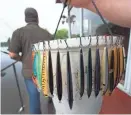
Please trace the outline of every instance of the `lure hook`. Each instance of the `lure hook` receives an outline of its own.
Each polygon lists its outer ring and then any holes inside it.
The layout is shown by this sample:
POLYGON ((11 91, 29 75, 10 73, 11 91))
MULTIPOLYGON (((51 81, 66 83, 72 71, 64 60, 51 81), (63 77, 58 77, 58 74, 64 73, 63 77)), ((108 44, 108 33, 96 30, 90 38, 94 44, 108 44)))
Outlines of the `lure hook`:
POLYGON ((107 35, 105 35, 105 44, 107 47, 107 35))
POLYGON ((45 50, 45 42, 43 42, 43 50, 45 50))
POLYGON ((96 38, 97 42, 96 40, 96 45, 98 48, 99 42, 99 36, 97 34, 96 38))
POLYGON ((35 45, 33 43, 31 46, 34 51, 37 51, 35 45))
POLYGON ((91 44, 91 38, 92 40, 91 35, 89 35, 88 38, 89 40, 90 38, 88 46, 92 45, 91 44))
POLYGON ((58 51, 59 49, 59 41, 57 39, 58 51))
POLYGON ((42 42, 42 41, 41 39, 38 43, 38 51, 40 48, 40 42, 42 42))
POLYGON ((51 50, 50 44, 50 41, 48 41, 48 45, 51 50))
POLYGON ((67 48, 69 47, 67 43, 67 40, 64 40, 66 45, 66 49, 67 48))
POLYGON ((82 45, 82 41, 80 36, 80 46, 79 47, 83 46, 82 45))

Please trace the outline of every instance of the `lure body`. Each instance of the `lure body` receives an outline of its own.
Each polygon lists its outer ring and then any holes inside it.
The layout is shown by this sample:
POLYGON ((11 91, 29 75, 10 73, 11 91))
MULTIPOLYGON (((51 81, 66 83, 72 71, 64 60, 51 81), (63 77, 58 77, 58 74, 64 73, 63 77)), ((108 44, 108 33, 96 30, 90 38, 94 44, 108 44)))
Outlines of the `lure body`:
POLYGON ((92 59, 91 48, 89 48, 88 53, 88 61, 87 74, 87 91, 88 99, 90 97, 92 90, 92 59))
POLYGON ((73 90, 72 77, 71 67, 70 58, 69 51, 67 51, 67 88, 68 96, 68 100, 70 108, 71 109, 72 109, 73 103, 73 90))
POLYGON ((49 49, 48 60, 48 68, 49 82, 49 86, 51 95, 53 95, 54 88, 53 77, 53 73, 52 62, 51 55, 51 51, 49 49))
POLYGON ((105 51, 105 83, 104 94, 105 94, 108 88, 108 84, 109 74, 108 61, 108 48, 106 46, 105 51))
POLYGON ((119 81, 120 77, 120 48, 118 46, 117 51, 117 77, 114 84, 114 89, 116 87, 119 81))
POLYGON ((57 89, 57 93, 59 101, 61 101, 62 97, 62 76, 61 69, 60 58, 60 54, 58 50, 57 54, 57 58, 56 69, 56 79, 57 89))
POLYGON ((33 50, 32 53, 32 75, 33 73, 32 78, 33 82, 36 86, 38 88, 37 74, 36 64, 36 60, 37 56, 35 52, 33 50))
POLYGON ((43 53, 43 59, 42 72, 42 80, 41 78, 42 82, 41 85, 42 83, 42 91, 45 97, 49 96, 49 91, 48 87, 49 89, 48 84, 48 80, 47 67, 47 53, 45 50, 43 53))
POLYGON ((108 88, 108 73, 109 75, 108 68, 108 51, 107 47, 104 47, 103 56, 102 54, 101 68, 101 85, 103 86, 101 86, 103 94, 105 94, 108 88))
POLYGON ((84 93, 84 67, 83 56, 83 52, 81 48, 80 50, 80 97, 82 97, 84 93))
POLYGON ((110 94, 111 94, 114 88, 114 50, 111 50, 111 57, 110 62, 109 75, 109 84, 110 82, 109 86, 110 94))
POLYGON ((124 58, 123 51, 123 47, 120 47, 120 79, 118 80, 121 80, 124 72, 124 58))
MULTIPOLYGON (((117 47, 114 47, 113 51, 114 49, 114 85, 115 83, 117 79, 117 75, 118 63, 119 63, 118 60, 117 47)), ((114 86, 114 87, 115 87, 116 86, 114 86)))
POLYGON ((38 79, 39 87, 41 90, 41 82, 42 70, 42 63, 40 51, 38 51, 38 77, 37 75, 38 79))
POLYGON ((94 83, 95 87, 94 85, 95 93, 96 98, 97 97, 99 93, 100 89, 100 85, 101 87, 100 82, 101 82, 100 77, 100 60, 99 49, 97 47, 96 52, 96 59, 95 70, 95 74, 94 83))
POLYGON ((126 59, 125 48, 123 46, 123 52, 124 64, 124 69, 123 76, 123 80, 125 78, 125 74, 126 64, 126 59))

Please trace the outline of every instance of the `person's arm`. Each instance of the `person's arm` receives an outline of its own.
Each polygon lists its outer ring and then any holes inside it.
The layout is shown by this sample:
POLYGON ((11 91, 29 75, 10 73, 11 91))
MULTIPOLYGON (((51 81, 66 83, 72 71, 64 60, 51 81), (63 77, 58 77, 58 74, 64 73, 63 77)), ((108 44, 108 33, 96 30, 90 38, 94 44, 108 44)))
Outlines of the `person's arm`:
MULTIPOLYGON (((126 27, 131 27, 131 0, 94 0, 99 10, 103 16, 105 18, 111 22, 118 25, 126 27)), ((68 0, 70 1, 70 5, 77 7, 86 8, 96 13, 96 11, 91 1, 92 0, 68 0)))
POLYGON ((21 45, 21 41, 19 35, 19 30, 15 30, 17 31, 14 31, 12 37, 11 42, 9 46, 10 46, 9 49, 9 56, 13 59, 17 61, 22 61, 22 56, 19 55, 19 52, 21 52, 21 47, 22 49, 21 45))

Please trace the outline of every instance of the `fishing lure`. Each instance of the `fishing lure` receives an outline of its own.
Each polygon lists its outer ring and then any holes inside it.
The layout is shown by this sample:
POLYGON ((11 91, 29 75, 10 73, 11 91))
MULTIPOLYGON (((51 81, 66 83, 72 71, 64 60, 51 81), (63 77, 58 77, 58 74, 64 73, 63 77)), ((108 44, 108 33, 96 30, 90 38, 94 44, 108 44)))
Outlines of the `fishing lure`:
MULTIPOLYGON (((114 49, 114 85, 117 79, 117 71, 118 65, 119 61, 118 63, 118 59, 117 55, 118 57, 117 51, 117 47, 114 47, 113 51, 114 49)), ((114 87, 115 89, 115 86, 114 87)))
POLYGON ((36 55, 34 51, 32 51, 32 79, 34 83, 36 86, 37 87, 38 87, 37 82, 36 75, 37 77, 36 65, 36 61, 35 63, 36 59, 36 55))
POLYGON ((96 52, 96 59, 95 70, 95 74, 94 83, 95 87, 94 85, 95 93, 96 98, 97 97, 99 93, 100 89, 101 84, 100 86, 101 79, 100 76, 100 57, 99 50, 97 47, 96 52))
POLYGON ((67 51, 67 88, 68 96, 68 100, 70 108, 71 109, 72 109, 73 103, 73 89, 72 76, 71 68, 70 57, 69 51, 67 51))
POLYGON ((87 91, 88 99, 90 97, 92 90, 92 59, 91 48, 89 48, 88 53, 88 61, 87 74, 87 91))
MULTIPOLYGON (((108 84, 106 93, 103 95, 109 96, 111 94, 110 87, 110 76, 111 68, 110 70, 111 62, 112 50, 112 48, 111 48, 109 49, 108 50, 108 67, 109 71, 108 78, 108 84)), ((113 70, 112 69, 112 71, 113 71, 113 70)))
POLYGON ((108 61, 108 48, 106 46, 105 51, 106 49, 105 53, 106 51, 105 56, 105 77, 106 75, 105 79, 105 83, 104 94, 105 94, 108 88, 108 84, 109 74, 108 61))
POLYGON ((123 80, 125 78, 125 74, 126 64, 126 59, 125 48, 123 46, 123 52, 124 64, 124 69, 123 76, 123 80))
POLYGON ((114 88, 114 50, 111 50, 111 57, 110 61, 109 74, 109 86, 110 94, 111 94, 114 88))
POLYGON ((114 89, 116 87, 119 81, 120 77, 120 48, 118 46, 117 51, 117 75, 114 85, 114 89))
POLYGON ((39 72, 38 67, 38 52, 35 52, 35 54, 33 64, 33 74, 32 79, 34 83, 37 87, 38 91, 40 91, 40 86, 38 80, 38 75, 39 77, 38 70, 39 72))
POLYGON ((57 89, 57 93, 59 101, 61 101, 62 97, 62 76, 61 69, 60 58, 60 54, 58 50, 57 54, 57 58, 56 69, 56 79, 57 89))
POLYGON ((118 80, 121 80, 124 72, 124 58, 123 51, 123 47, 120 47, 120 79, 118 80))
POLYGON ((42 65, 41 54, 39 50, 38 52, 38 74, 37 78, 38 76, 38 80, 40 91, 41 89, 41 83, 42 71, 42 65))
POLYGON ((102 87, 101 85, 103 95, 105 95, 106 92, 108 88, 108 74, 109 76, 108 67, 108 51, 107 47, 104 47, 103 56, 102 54, 101 68, 101 83, 102 87))
POLYGON ((83 52, 81 48, 80 50, 80 97, 82 97, 84 93, 84 67, 83 56, 83 52))
POLYGON ((42 84, 41 82, 42 86, 42 91, 45 97, 49 96, 49 91, 48 80, 47 67, 47 53, 45 50, 43 53, 43 59, 42 72, 42 84))
POLYGON ((49 86, 51 95, 53 95, 54 87, 53 79, 53 75, 52 62, 51 55, 51 51, 49 49, 48 56, 48 68, 49 82, 49 86))

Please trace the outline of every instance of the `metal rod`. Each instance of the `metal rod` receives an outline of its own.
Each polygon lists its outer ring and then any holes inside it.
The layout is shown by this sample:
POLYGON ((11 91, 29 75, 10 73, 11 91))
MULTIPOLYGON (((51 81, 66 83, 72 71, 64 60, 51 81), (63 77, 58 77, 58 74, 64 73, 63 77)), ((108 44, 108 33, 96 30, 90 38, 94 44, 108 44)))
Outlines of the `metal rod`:
POLYGON ((19 61, 17 61, 13 63, 2 69, 1 72, 7 69, 13 65, 19 61))
POLYGON ((19 94, 21 106, 18 112, 19 113, 23 111, 24 109, 23 101, 20 89, 18 78, 16 70, 15 64, 13 64, 13 68, 15 76, 17 86, 19 94))
POLYGON ((66 6, 65 4, 64 6, 61 13, 57 26, 54 34, 53 39, 55 39, 58 28, 63 14, 66 6))

